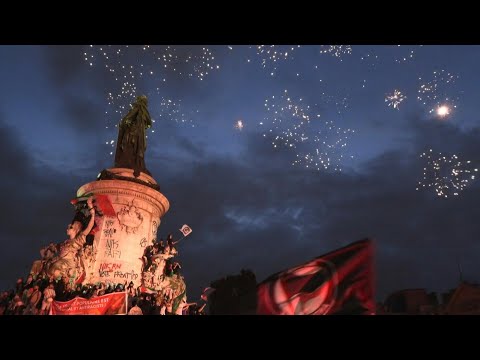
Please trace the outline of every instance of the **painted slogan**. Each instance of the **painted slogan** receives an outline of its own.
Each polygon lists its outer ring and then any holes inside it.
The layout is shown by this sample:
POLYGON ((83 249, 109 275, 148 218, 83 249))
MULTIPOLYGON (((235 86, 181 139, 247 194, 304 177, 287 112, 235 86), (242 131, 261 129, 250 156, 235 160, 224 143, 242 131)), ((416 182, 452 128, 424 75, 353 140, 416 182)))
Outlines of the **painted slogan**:
MULTIPOLYGON (((133 281, 137 287, 141 284, 142 257, 145 247, 153 240, 148 240, 150 236, 151 215, 137 207, 133 201, 125 205, 116 206, 117 210, 116 217, 112 217, 106 216, 103 222, 98 243, 95 266, 94 267, 91 282, 110 282, 116 284, 133 281)), ((154 220, 155 225, 158 226, 154 220)))
POLYGON ((52 315, 125 315, 127 312, 127 292, 115 292, 108 294, 88 299, 77 297, 76 298, 66 302, 53 301, 50 313, 52 315))

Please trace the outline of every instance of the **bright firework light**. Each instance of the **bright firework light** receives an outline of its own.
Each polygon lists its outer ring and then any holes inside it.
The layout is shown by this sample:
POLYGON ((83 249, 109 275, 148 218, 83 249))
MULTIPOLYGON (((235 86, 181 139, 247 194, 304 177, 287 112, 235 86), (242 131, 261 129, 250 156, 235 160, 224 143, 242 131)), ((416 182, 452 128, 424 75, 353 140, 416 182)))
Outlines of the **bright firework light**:
POLYGON ((450 114, 450 107, 447 105, 440 105, 436 110, 436 114, 440 117, 445 117, 450 114))
POLYGON ((243 130, 244 126, 244 124, 242 120, 237 120, 234 126, 234 128, 240 131, 243 130))
POLYGON ((457 107, 456 103, 459 101, 458 92, 455 86, 458 76, 444 70, 434 71, 430 79, 425 79, 419 78, 420 85, 417 91, 417 100, 427 107, 430 114, 436 113, 438 109, 448 105, 450 112, 457 107))

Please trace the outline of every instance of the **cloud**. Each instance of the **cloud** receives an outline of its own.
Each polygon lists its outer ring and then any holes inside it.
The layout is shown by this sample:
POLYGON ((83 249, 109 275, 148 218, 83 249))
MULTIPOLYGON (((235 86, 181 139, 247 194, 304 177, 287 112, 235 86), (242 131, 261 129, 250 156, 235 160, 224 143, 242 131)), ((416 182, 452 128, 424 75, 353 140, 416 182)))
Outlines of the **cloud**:
POLYGON ((74 196, 75 187, 79 179, 72 175, 68 178, 53 169, 46 167, 38 168, 33 156, 26 152, 18 134, 11 128, 5 125, 6 121, 0 118, 0 151, 4 165, 8 169, 0 179, 0 187, 4 189, 2 197, 2 205, 0 209, 0 238, 2 242, 2 261, 0 261, 0 287, 6 289, 13 285, 17 277, 26 275, 25 270, 29 271, 32 261, 38 258, 41 245, 46 244, 51 241, 62 241, 64 227, 73 217, 70 204, 65 200, 74 196))
POLYGON ((64 110, 66 122, 83 137, 98 134, 98 129, 104 128, 105 120, 105 106, 100 104, 99 99, 95 102, 89 99, 78 96, 65 95, 62 104, 64 110))
POLYGON ((57 45, 53 46, 47 46, 43 47, 44 53, 47 63, 47 70, 54 84, 59 87, 65 87, 78 80, 78 78, 82 72, 82 70, 86 65, 83 54, 83 47, 76 45, 60 46, 57 45))
MULTIPOLYGON (((172 122, 158 123, 148 140, 147 167, 159 183, 171 206, 159 229, 160 237, 172 232, 179 237, 179 228, 187 222, 194 232, 178 244, 179 257, 186 280, 190 299, 196 300, 203 288, 219 277, 238 272, 242 268, 252 268, 259 281, 273 273, 307 261, 312 258, 367 236, 375 238, 377 247, 378 296, 382 300, 389 292, 406 287, 426 287, 430 290, 444 290, 457 284, 459 262, 466 280, 475 281, 479 268, 476 258, 479 209, 478 186, 475 182, 456 198, 439 200, 431 191, 414 191, 422 170, 419 154, 429 148, 474 160, 478 151, 478 128, 464 132, 451 121, 441 122, 414 113, 394 126, 406 136, 399 137, 397 150, 373 151, 367 139, 360 146, 371 149, 376 155, 356 170, 343 173, 320 172, 290 165, 294 154, 284 149, 274 149, 267 138, 253 132, 243 131, 238 152, 212 151, 212 137, 190 136, 172 122)), ((65 121, 79 147, 73 158, 65 157, 62 149, 52 147, 52 153, 62 158, 57 162, 26 151, 17 133, 0 118, 0 155, 6 170, 0 180, 1 187, 4 191, 0 213, 0 236, 2 243, 0 287, 12 287, 17 276, 26 276, 25 271, 38 256, 39 248, 50 241, 59 242, 65 239, 64 227, 74 214, 69 201, 81 185, 94 180, 100 170, 113 165, 113 157, 107 156, 101 135, 104 94, 112 85, 112 79, 101 68, 89 83, 80 76, 84 64, 77 47, 49 48, 48 64, 53 87, 64 112, 57 122, 65 121)), ((239 100, 226 91, 219 96, 198 83, 191 88, 186 80, 173 87, 161 89, 170 94, 183 93, 187 98, 201 92, 195 101, 207 109, 200 114, 206 119, 215 119, 222 113, 214 107, 218 103, 229 105, 239 100)), ((258 94, 247 90, 238 94, 258 98, 258 94)), ((251 103, 242 98, 239 109, 251 103)), ((221 83, 212 74, 213 84, 221 83)), ((202 130, 215 132, 205 125, 202 130)))
POLYGON ((0 264, 0 288, 7 289, 14 285, 15 278, 27 275, 34 260, 38 259, 40 248, 52 241, 57 243, 66 239, 66 226, 73 218, 73 209, 69 202, 71 198, 75 197, 77 189, 82 185, 95 179, 99 167, 96 158, 96 147, 88 148, 90 161, 84 161, 82 171, 71 171, 76 165, 76 160, 71 159, 69 166, 62 168, 52 168, 48 161, 39 161, 35 154, 27 151, 27 147, 23 144, 19 133, 7 125, 7 119, 0 115, 0 155, 6 170, 0 179, 0 188, 4 189, 0 209, 0 236, 2 247, 2 252, 0 264))
MULTIPOLYGON (((383 300, 388 293, 406 287, 426 287, 430 290, 444 291, 455 286, 458 276, 456 261, 451 255, 452 250, 463 264, 464 274, 473 280, 478 268, 474 260, 475 256, 469 249, 476 248, 476 228, 474 218, 480 216, 475 205, 480 199, 475 184, 455 199, 438 199, 433 193, 414 191, 422 168, 415 151, 423 146, 424 132, 431 131, 434 125, 417 124, 414 120, 409 151, 401 150, 387 152, 366 163, 361 172, 338 174, 319 172, 293 167, 285 169, 285 161, 259 138, 252 135, 240 160, 231 161, 220 158, 208 158, 191 168, 163 179, 165 193, 171 202, 172 208, 161 225, 167 231, 174 231, 176 224, 188 223, 195 231, 180 247, 184 272, 195 288, 200 288, 219 277, 238 272, 242 268, 252 268, 260 280, 272 273, 306 261, 316 256, 365 237, 374 237, 377 248, 378 297, 383 300)), ((446 134, 439 134, 439 138, 454 139, 459 152, 470 152, 475 145, 474 136, 458 131, 454 128, 441 129, 446 134)))

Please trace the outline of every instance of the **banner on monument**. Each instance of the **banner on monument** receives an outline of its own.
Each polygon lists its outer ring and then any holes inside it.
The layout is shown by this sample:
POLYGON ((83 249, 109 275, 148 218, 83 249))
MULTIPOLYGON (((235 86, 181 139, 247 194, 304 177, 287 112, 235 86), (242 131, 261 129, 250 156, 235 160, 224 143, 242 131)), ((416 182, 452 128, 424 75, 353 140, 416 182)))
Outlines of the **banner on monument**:
POLYGON ((115 292, 108 294, 88 299, 77 297, 71 300, 65 302, 53 301, 50 314, 53 315, 125 315, 127 312, 127 292, 115 292))

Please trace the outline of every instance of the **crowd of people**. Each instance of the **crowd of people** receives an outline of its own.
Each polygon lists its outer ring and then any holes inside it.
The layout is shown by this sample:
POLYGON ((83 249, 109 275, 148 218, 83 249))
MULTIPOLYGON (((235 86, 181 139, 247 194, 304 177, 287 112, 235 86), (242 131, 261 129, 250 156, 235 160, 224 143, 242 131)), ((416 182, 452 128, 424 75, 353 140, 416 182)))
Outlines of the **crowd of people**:
POLYGON ((48 315, 53 301, 68 301, 78 297, 90 299, 115 292, 127 292, 128 306, 127 310, 129 315, 203 315, 206 304, 200 305, 194 302, 174 304, 174 299, 168 292, 155 292, 140 286, 135 288, 133 282, 128 283, 104 283, 77 285, 72 290, 62 279, 39 275, 35 277, 31 274, 25 280, 19 277, 14 288, 8 291, 3 291, 0 296, 0 315, 48 315))

